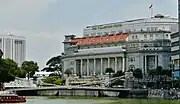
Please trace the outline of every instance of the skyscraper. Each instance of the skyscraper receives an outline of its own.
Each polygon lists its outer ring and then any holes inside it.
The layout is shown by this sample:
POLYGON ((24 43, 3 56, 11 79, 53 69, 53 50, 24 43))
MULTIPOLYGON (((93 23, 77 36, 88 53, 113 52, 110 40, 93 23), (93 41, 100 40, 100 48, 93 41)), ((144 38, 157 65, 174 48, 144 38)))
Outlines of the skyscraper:
POLYGON ((25 37, 20 36, 8 35, 1 35, 0 38, 0 48, 4 54, 3 53, 3 58, 9 58, 13 60, 18 63, 19 66, 21 66, 22 62, 25 61, 26 55, 26 42, 25 37))

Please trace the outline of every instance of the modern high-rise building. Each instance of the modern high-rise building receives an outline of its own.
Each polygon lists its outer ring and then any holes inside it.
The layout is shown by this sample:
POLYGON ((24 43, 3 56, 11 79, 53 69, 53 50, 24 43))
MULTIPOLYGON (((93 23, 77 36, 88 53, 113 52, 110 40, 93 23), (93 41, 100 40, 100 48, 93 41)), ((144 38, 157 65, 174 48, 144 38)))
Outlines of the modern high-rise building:
POLYGON ((0 48, 3 52, 3 58, 9 58, 13 60, 18 63, 19 66, 21 66, 22 62, 25 61, 26 55, 26 41, 25 37, 20 36, 8 35, 0 35, 0 48))

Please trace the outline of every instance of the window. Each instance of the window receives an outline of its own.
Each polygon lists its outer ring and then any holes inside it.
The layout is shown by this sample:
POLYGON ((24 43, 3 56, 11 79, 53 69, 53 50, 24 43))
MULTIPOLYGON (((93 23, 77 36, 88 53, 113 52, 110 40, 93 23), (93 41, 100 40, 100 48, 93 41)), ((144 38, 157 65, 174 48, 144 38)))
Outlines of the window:
POLYGON ((134 36, 132 36, 132 39, 134 39, 134 36))
POLYGON ((169 36, 169 34, 166 34, 167 39, 169 36))
POLYGON ((136 38, 137 40, 137 36, 136 34, 136 38))
POLYGON ((162 30, 165 30, 165 27, 162 27, 162 30))
POLYGON ((158 47, 159 46, 158 43, 154 43, 154 47, 158 47))
POLYGON ((109 34, 109 32, 104 32, 105 35, 109 34))
POLYGON ((147 38, 147 35, 144 35, 144 38, 147 38))
POLYGON ((146 44, 144 44, 145 49, 147 47, 149 46, 146 44))
POLYGON ((150 34, 150 39, 153 39, 153 34, 150 34))
POLYGON ((97 34, 95 33, 91 33, 91 36, 95 36, 97 34))
POLYGON ((150 29, 151 28, 147 27, 147 31, 150 31, 150 29))
POLYGON ((158 31, 158 27, 154 27, 155 31, 158 31))
POLYGON ((116 31, 111 31, 111 34, 116 34, 116 31))
POLYGON ((156 37, 159 37, 159 34, 156 34, 156 37))
POLYGON ((102 35, 102 33, 100 32, 98 32, 97 35, 102 35))

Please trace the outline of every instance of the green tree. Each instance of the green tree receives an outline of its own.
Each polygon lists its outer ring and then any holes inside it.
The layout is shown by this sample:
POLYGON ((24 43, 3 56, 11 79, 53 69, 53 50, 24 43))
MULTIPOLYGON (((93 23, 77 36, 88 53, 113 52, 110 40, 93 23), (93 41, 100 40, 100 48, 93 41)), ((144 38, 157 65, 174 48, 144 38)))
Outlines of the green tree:
POLYGON ((7 66, 7 68, 11 74, 16 76, 16 70, 19 68, 17 63, 11 59, 7 58, 8 59, 4 59, 5 62, 7 66))
POLYGON ((58 56, 52 57, 52 58, 48 60, 46 64, 48 67, 46 67, 42 70, 45 71, 49 72, 58 71, 62 71, 62 64, 63 66, 62 56, 60 55, 58 56))
POLYGON ((117 71, 114 75, 113 73, 113 77, 119 77, 124 75, 124 71, 123 73, 121 69, 120 71, 117 71))
POLYGON ((106 68, 105 71, 105 73, 110 73, 108 74, 114 73, 114 70, 111 68, 106 68))
POLYGON ((109 78, 111 74, 115 72, 114 71, 112 68, 107 68, 104 70, 106 71, 104 72, 109 74, 109 78))
POLYGON ((143 77, 142 70, 138 68, 133 71, 133 76, 138 79, 142 79, 143 77))
POLYGON ((68 77, 72 74, 72 69, 66 69, 65 71, 65 75, 66 73, 68 77))
POLYGON ((153 77, 153 76, 157 75, 156 70, 157 69, 153 69, 148 71, 148 75, 153 77))
POLYGON ((156 69, 156 73, 157 75, 161 75, 162 74, 162 70, 163 70, 162 66, 158 66, 156 69))
POLYGON ((14 81, 15 78, 12 73, 9 73, 13 71, 10 71, 9 65, 7 64, 5 59, 0 58, 0 87, 2 91, 3 87, 3 83, 6 82, 14 81))
POLYGON ((38 62, 30 61, 24 61, 22 64, 21 69, 25 70, 26 71, 28 75, 28 79, 34 75, 37 70, 38 72, 39 67, 37 63, 38 62))
POLYGON ((22 69, 23 68, 19 68, 19 66, 14 72, 16 77, 23 78, 25 78, 27 73, 27 71, 22 69))

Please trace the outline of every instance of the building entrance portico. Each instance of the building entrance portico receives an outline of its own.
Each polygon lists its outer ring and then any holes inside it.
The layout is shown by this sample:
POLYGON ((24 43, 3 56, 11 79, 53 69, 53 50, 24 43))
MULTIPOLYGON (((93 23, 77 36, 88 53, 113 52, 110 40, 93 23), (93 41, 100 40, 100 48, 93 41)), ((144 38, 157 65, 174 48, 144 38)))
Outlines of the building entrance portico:
POLYGON ((90 58, 91 57, 84 59, 86 58, 82 59, 76 59, 75 62, 76 66, 75 64, 76 68, 73 70, 77 70, 73 72, 75 72, 75 74, 83 76, 99 75, 104 75, 105 73, 105 69, 108 68, 112 68, 115 72, 120 71, 120 70, 125 71, 125 66, 124 68, 125 61, 123 57, 124 56, 118 56, 114 57, 106 57, 90 58))

